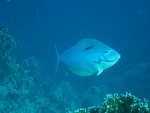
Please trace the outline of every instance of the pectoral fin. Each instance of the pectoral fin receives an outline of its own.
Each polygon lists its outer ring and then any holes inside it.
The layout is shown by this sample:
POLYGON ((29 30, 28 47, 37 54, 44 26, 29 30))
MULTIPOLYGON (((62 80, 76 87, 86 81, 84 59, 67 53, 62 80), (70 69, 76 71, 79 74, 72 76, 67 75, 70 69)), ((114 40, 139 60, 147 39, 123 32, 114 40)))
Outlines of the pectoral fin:
POLYGON ((102 70, 101 70, 97 72, 96 76, 98 76, 104 71, 102 70))
POLYGON ((97 71, 98 71, 96 75, 97 76, 99 76, 103 71, 103 69, 99 66, 97 66, 97 71))

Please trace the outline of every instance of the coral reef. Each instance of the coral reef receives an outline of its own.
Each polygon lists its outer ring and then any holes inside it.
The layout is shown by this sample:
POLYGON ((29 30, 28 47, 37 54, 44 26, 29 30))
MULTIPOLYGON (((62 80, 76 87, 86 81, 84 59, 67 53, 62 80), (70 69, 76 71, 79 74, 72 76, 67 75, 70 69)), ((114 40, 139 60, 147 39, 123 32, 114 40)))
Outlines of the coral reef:
POLYGON ((17 64, 16 63, 15 57, 12 55, 12 51, 13 51, 15 47, 16 49, 16 43, 13 38, 13 37, 9 35, 6 33, 8 29, 6 28, 0 28, 0 82, 5 81, 4 79, 6 79, 10 73, 18 71, 17 70, 19 65, 17 64))
POLYGON ((70 82, 62 81, 61 83, 52 85, 51 83, 47 84, 43 83, 37 83, 35 79, 39 79, 42 74, 43 74, 40 69, 40 64, 34 57, 30 57, 26 59, 23 60, 23 63, 17 63, 17 59, 14 55, 14 52, 13 52, 16 47, 16 43, 13 37, 7 34, 7 28, 0 28, 0 112, 3 113, 10 113, 8 112, 15 113, 37 113, 35 112, 42 113, 65 113, 66 111, 76 109, 74 108, 79 107, 76 101, 77 99, 77 95, 76 93, 69 83, 70 82))
MULTIPOLYGON (((36 108, 38 110, 41 106, 39 100, 35 99, 38 98, 34 95, 36 94, 35 90, 37 86, 34 82, 33 79, 33 77, 29 76, 30 75, 23 70, 28 67, 26 67, 19 64, 18 64, 13 52, 16 47, 16 43, 13 37, 7 34, 7 28, 2 28, 1 26, 0 31, 0 112, 3 113, 9 112, 16 113, 21 113, 28 112, 32 113, 36 108)), ((40 97, 40 95, 36 95, 39 97, 40 97)), ((42 100, 41 98, 40 102, 42 100)))
MULTIPOLYGON (((142 91, 149 92, 149 87, 146 87, 146 85, 149 86, 149 79, 143 79, 141 78, 149 76, 149 69, 150 65, 149 63, 145 63, 134 66, 131 68, 126 68, 123 75, 119 78, 114 77, 114 79, 106 78, 106 80, 101 79, 100 83, 97 81, 99 85, 95 86, 88 87, 88 89, 81 92, 79 88, 77 92, 71 85, 70 82, 63 80, 59 83, 54 80, 51 75, 46 81, 42 81, 40 78, 45 77, 40 67, 40 62, 33 57, 28 57, 30 58, 23 59, 22 63, 18 62, 17 58, 14 53, 15 48, 16 49, 17 45, 13 37, 7 34, 7 28, 2 28, 1 26, 0 31, 0 113, 66 113, 67 111, 71 111, 68 113, 150 113, 150 109, 148 107, 148 102, 145 98, 142 104, 141 100, 134 96, 129 93, 123 94, 119 96, 116 94, 111 95, 109 91, 114 91, 118 93, 125 91, 123 87, 123 90, 119 89, 119 86, 123 86, 123 84, 125 77, 130 78, 131 82, 126 85, 135 83, 135 85, 139 90, 132 90, 138 92, 142 91), (103 99, 106 94, 109 94, 105 99, 104 103, 102 105, 103 99), (136 86, 139 84, 146 83, 138 87, 136 86), (86 108, 76 109, 82 106, 86 108), (87 108, 87 106, 93 106, 87 108), (135 71, 138 69, 140 71, 135 71), (135 81, 135 77, 137 78, 135 81)), ((149 97, 149 93, 140 95, 144 96, 149 97)), ((81 86, 77 85, 77 89, 81 86)))
POLYGON ((126 95, 122 94, 121 96, 118 96, 118 94, 108 94, 105 99, 104 103, 103 104, 101 109, 99 106, 95 106, 86 108, 81 108, 72 112, 69 111, 68 113, 150 113, 150 108, 148 106, 148 102, 145 98, 143 103, 142 104, 141 100, 134 96, 129 93, 124 94, 126 95))
POLYGON ((142 104, 141 100, 134 96, 129 93, 124 94, 126 95, 122 94, 121 96, 118 96, 118 94, 113 94, 113 95, 111 94, 107 95, 103 104, 102 111, 101 113, 150 113, 150 108, 148 108, 148 102, 145 98, 143 103, 142 104))

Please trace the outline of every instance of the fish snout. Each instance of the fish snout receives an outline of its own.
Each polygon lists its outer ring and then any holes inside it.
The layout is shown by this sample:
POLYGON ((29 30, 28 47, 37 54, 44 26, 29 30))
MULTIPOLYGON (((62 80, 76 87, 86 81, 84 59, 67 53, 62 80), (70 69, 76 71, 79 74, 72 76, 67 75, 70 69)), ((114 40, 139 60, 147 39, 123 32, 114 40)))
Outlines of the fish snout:
POLYGON ((119 53, 117 56, 116 54, 116 59, 120 59, 121 57, 121 55, 119 53))
POLYGON ((114 62, 118 61, 121 57, 121 56, 117 51, 113 50, 109 50, 109 52, 107 49, 108 53, 105 53, 103 56, 107 62, 114 62))

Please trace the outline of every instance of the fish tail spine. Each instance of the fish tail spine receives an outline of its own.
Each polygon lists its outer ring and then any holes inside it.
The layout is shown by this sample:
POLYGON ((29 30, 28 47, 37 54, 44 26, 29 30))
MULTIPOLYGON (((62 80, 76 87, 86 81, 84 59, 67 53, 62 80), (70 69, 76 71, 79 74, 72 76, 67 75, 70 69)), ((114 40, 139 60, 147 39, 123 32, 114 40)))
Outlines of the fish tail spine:
POLYGON ((55 44, 55 49, 57 57, 57 61, 55 69, 55 75, 57 73, 59 64, 59 55, 56 43, 55 44))
POLYGON ((56 43, 55 44, 55 49, 58 60, 59 59, 59 55, 56 43))

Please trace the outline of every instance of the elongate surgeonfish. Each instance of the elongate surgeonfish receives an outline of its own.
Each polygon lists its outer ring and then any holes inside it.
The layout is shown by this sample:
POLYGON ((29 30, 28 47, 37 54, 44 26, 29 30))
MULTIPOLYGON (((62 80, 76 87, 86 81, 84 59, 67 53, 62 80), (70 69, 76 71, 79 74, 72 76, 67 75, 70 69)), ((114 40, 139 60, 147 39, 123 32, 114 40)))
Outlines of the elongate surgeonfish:
POLYGON ((94 75, 94 74, 98 76, 99 75, 106 69, 112 66, 120 59, 120 55, 118 52, 107 45, 103 44, 103 43, 96 39, 82 39, 76 44, 70 48, 66 50, 63 54, 59 56, 57 51, 57 47, 56 50, 58 58, 59 61, 57 62, 61 61, 65 64, 66 64, 69 69, 75 74, 81 76, 89 76, 94 75))

